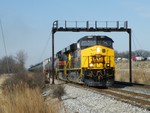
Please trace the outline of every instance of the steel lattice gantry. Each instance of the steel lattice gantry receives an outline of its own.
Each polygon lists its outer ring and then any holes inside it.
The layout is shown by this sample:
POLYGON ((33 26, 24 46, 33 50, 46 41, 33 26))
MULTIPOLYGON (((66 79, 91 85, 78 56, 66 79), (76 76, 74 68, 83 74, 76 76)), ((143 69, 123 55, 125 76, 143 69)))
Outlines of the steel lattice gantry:
POLYGON ((126 21, 122 22, 118 21, 96 21, 92 22, 88 21, 69 21, 59 22, 58 20, 53 22, 52 33, 52 84, 54 84, 54 34, 57 32, 127 32, 129 35, 129 80, 131 84, 132 82, 132 55, 131 38, 131 28, 128 28, 128 22, 126 21))

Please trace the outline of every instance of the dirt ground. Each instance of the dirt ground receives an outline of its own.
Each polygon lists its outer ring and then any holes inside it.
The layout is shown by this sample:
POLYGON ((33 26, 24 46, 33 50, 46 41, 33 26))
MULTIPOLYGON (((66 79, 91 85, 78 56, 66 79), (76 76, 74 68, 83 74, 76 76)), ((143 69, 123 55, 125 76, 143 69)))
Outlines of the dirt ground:
MULTIPOLYGON (((150 61, 132 61, 132 79, 134 83, 137 83, 146 84, 150 85, 150 61)), ((120 61, 116 63, 116 69, 115 80, 120 81, 129 82, 129 62, 127 61, 120 61)))

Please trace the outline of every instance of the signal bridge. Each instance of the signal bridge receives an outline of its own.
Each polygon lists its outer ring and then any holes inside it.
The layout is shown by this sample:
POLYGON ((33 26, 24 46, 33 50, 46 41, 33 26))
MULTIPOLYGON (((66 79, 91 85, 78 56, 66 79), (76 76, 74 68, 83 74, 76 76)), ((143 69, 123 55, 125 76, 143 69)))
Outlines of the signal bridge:
POLYGON ((130 32, 130 29, 128 27, 128 22, 126 21, 66 21, 62 22, 62 21, 57 22, 59 21, 54 21, 52 30, 54 33, 58 31, 64 32, 62 31, 78 32, 100 32, 98 31, 105 32, 120 32, 118 31, 123 32, 130 32))
POLYGON ((62 21, 64 22, 60 21, 57 20, 53 22, 52 33, 52 71, 53 69, 52 74, 52 84, 54 84, 54 34, 57 32, 127 32, 129 35, 129 82, 132 83, 132 63, 131 56, 132 58, 131 53, 132 49, 131 42, 131 28, 128 28, 128 21, 93 21, 95 22, 87 21, 62 21))

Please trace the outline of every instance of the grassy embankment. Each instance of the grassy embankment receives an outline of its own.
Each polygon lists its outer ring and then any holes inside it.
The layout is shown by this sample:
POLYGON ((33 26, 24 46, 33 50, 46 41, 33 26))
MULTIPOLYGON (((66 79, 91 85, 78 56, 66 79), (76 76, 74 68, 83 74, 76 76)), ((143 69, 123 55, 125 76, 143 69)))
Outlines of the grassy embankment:
MULTIPOLYGON (((149 84, 150 86, 150 61, 135 61, 137 62, 132 62, 132 74, 133 78, 132 78, 134 83, 149 84)), ((129 80, 129 63, 126 61, 120 61, 122 62, 117 62, 116 65, 116 70, 115 79, 118 81, 123 81, 128 82, 129 80)))
MULTIPOLYGON (((4 76, 0 76, 1 83, 1 87, 0 102, 1 102, 0 107, 0 113, 58 113, 61 107, 61 105, 59 99, 54 99, 50 98, 51 100, 46 102, 46 98, 44 98, 41 94, 41 87, 42 89, 44 85, 43 79, 41 75, 28 76, 27 74, 16 74, 18 75, 13 75, 8 77, 4 76), (5 81, 3 80, 6 79, 5 81)), ((57 93, 58 89, 53 92, 55 92, 57 97, 62 95, 62 93, 58 92, 57 93)), ((63 89, 62 90, 63 92, 63 89)))

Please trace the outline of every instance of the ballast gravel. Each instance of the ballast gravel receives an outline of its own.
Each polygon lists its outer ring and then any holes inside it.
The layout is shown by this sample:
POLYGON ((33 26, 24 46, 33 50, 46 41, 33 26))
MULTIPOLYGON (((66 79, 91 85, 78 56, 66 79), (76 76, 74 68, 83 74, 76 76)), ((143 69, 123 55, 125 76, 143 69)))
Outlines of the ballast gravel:
POLYGON ((123 102, 117 100, 112 97, 102 94, 97 93, 86 89, 83 89, 67 85, 66 83, 64 86, 65 87, 66 95, 65 94, 62 98, 62 102, 65 110, 61 111, 63 112, 72 113, 150 113, 150 111, 141 108, 127 103, 123 102))

